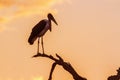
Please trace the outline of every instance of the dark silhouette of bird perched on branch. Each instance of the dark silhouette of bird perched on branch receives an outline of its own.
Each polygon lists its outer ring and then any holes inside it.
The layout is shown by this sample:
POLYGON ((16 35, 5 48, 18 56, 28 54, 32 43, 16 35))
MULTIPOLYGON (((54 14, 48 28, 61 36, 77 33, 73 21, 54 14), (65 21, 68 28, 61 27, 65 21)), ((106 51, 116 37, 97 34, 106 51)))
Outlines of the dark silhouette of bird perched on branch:
POLYGON ((39 53, 39 40, 41 36, 41 41, 43 53, 44 55, 44 50, 43 41, 43 37, 45 33, 49 30, 52 31, 51 24, 51 20, 57 25, 58 25, 55 19, 51 13, 48 13, 47 18, 48 16, 48 19, 44 19, 42 20, 37 24, 33 27, 32 31, 28 40, 28 41, 30 44, 31 46, 38 37, 38 48, 37 53, 39 53))

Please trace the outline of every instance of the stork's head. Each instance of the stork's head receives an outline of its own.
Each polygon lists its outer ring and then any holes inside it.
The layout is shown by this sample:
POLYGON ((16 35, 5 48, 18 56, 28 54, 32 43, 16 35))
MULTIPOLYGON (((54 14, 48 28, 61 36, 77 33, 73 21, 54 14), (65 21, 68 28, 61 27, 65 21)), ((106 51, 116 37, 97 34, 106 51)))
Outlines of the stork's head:
POLYGON ((49 13, 47 17, 48 17, 48 19, 53 21, 56 25, 58 25, 55 19, 51 13, 49 13))

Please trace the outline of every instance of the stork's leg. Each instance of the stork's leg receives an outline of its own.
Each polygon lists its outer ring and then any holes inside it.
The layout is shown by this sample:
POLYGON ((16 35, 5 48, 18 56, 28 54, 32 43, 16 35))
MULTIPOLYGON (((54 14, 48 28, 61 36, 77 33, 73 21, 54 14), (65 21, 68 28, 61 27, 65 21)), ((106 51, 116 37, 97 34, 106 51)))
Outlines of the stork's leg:
POLYGON ((41 38, 42 50, 44 55, 44 48, 43 39, 43 35, 41 38))
POLYGON ((37 55, 39 52, 39 41, 40 37, 38 37, 38 44, 37 51, 37 55))

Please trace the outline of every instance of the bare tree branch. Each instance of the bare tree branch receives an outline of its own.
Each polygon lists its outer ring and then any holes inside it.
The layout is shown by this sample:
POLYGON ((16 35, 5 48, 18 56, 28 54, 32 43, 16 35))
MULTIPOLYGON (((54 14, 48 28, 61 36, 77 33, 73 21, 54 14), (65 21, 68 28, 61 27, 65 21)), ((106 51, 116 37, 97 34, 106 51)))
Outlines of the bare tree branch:
POLYGON ((33 56, 34 57, 46 57, 51 59, 55 61, 57 61, 59 60, 55 58, 51 55, 48 55, 44 53, 44 54, 39 53, 33 56))
POLYGON ((52 74, 55 68, 55 67, 57 64, 58 63, 54 62, 51 69, 50 73, 49 78, 48 80, 52 80, 52 74))
POLYGON ((52 74, 57 64, 60 65, 73 76, 74 80, 87 80, 87 79, 80 76, 74 69, 70 63, 66 62, 64 62, 64 60, 57 54, 55 55, 59 58, 57 59, 55 58, 51 55, 44 54, 38 53, 39 54, 32 56, 35 57, 45 57, 53 60, 54 61, 55 61, 52 66, 49 78, 48 80, 52 80, 52 74))

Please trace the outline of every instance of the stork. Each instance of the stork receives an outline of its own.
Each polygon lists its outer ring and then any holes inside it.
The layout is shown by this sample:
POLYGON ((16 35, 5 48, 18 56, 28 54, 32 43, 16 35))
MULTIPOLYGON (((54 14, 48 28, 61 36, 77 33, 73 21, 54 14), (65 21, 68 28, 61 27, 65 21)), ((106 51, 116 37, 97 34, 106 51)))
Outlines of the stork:
POLYGON ((42 51, 44 55, 44 48, 43 41, 43 37, 48 30, 50 30, 50 33, 52 31, 51 24, 51 20, 57 25, 58 25, 56 21, 51 13, 47 13, 49 14, 47 15, 48 19, 44 19, 39 22, 39 23, 34 26, 28 40, 28 41, 31 46, 38 37, 38 42, 37 53, 39 53, 39 41, 41 37, 41 39, 42 51))

